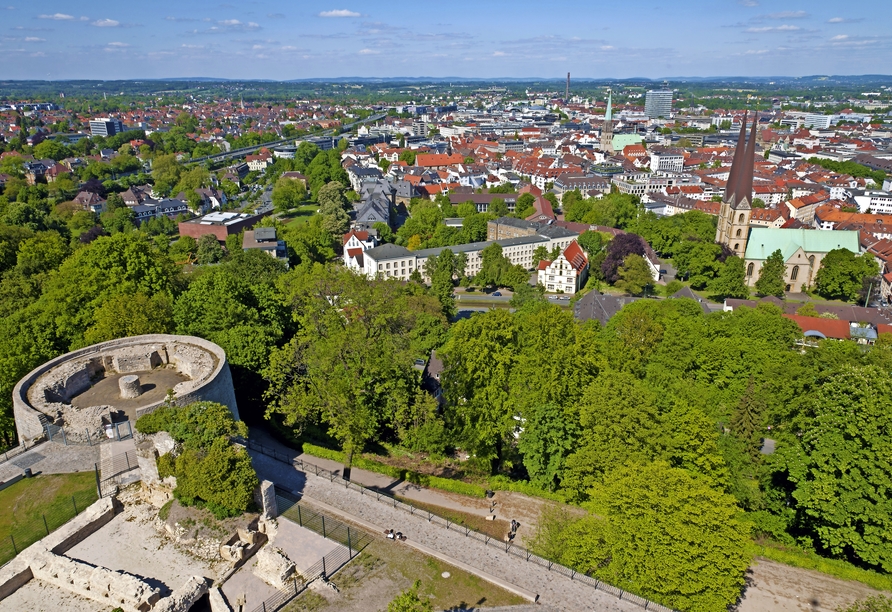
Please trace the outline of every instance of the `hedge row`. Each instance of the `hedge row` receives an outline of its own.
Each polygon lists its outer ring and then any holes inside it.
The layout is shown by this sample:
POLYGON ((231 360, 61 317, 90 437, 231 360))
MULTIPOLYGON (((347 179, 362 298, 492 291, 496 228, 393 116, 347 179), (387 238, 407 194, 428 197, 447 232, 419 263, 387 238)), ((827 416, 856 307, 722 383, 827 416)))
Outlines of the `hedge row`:
POLYGON ((539 488, 532 484, 526 481, 512 481, 508 478, 504 476, 494 476, 489 478, 489 488, 492 490, 510 491, 525 494, 529 496, 542 498, 561 503, 568 503, 564 495, 558 492, 549 491, 539 488))
MULTIPOLYGON (((426 487, 481 498, 485 497, 485 489, 479 485, 471 484, 456 480, 428 475, 404 469, 397 468, 383 463, 367 459, 358 455, 354 455, 352 467, 378 473, 426 487)), ((318 457, 342 463, 345 461, 345 454, 340 451, 336 451, 305 442, 303 446, 303 452, 318 457)))

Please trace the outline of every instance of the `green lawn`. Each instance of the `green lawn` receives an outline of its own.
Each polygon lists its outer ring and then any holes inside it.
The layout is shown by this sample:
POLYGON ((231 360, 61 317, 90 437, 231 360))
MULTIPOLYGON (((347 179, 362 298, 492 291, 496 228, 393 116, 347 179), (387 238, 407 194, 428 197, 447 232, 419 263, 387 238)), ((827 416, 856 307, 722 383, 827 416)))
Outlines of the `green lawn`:
POLYGON ((280 217, 280 218, 284 224, 288 224, 292 223, 301 224, 308 222, 309 218, 316 214, 319 205, 315 203, 310 203, 301 206, 280 217))
POLYGON ((97 500, 95 476, 91 471, 71 474, 43 475, 24 479, 0 492, 0 564, 5 563, 26 547, 47 535, 47 529, 53 531, 75 516, 75 507, 79 512, 97 500))

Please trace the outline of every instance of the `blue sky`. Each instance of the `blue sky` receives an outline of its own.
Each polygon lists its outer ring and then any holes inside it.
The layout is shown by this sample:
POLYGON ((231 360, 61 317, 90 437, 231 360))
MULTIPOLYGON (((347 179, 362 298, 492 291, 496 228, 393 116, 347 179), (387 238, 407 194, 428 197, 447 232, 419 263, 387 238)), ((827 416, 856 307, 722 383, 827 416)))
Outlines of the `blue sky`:
POLYGON ((739 75, 745 76, 892 73, 892 2, 885 0, 834 2, 827 0, 628 0, 621 2, 550 0, 415 2, 342 1, 292 2, 245 1, 226 3, 204 1, 94 2, 0 0, 11 4, 0 8, 0 79, 125 79, 201 76, 244 79, 253 78, 280 79, 363 76, 560 77, 569 71, 576 77, 604 78, 739 75))

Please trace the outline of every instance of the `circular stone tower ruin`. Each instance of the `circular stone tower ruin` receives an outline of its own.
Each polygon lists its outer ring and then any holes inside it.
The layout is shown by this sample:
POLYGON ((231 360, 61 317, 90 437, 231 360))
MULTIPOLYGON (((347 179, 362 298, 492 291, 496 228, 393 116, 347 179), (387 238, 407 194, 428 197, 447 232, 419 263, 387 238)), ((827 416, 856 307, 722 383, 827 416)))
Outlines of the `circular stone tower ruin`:
POLYGON ((56 358, 35 369, 19 381, 13 391, 14 416, 20 441, 30 442, 46 434, 46 424, 64 427, 68 440, 84 441, 102 436, 108 425, 128 420, 133 421, 163 404, 172 389, 175 405, 183 405, 202 400, 218 402, 229 407, 235 418, 239 418, 230 370, 223 349, 214 343, 196 337, 158 334, 130 337, 105 342, 71 352, 56 358))

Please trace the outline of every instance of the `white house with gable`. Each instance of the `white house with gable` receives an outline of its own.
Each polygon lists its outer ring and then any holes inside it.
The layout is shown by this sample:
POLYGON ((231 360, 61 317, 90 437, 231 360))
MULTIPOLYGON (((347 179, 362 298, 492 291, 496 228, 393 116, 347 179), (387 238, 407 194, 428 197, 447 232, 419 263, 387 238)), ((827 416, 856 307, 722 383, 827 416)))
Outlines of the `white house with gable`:
POLYGON ((589 262, 584 250, 579 245, 575 239, 568 245, 554 261, 541 260, 539 264, 538 271, 538 284, 544 287, 547 292, 561 292, 565 294, 574 294, 583 287, 587 279, 589 268, 589 262))

